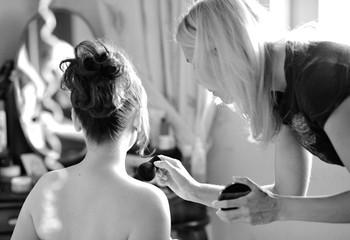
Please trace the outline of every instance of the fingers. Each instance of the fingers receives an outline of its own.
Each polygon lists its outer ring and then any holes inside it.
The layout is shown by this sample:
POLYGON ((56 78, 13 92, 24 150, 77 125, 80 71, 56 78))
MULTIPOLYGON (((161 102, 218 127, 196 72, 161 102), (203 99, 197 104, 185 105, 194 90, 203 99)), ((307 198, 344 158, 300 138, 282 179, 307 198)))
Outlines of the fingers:
POLYGON ((158 155, 158 157, 162 160, 170 163, 174 166, 178 166, 176 167, 182 166, 182 164, 179 160, 163 155, 158 155))
POLYGON ((169 186, 170 184, 168 180, 169 180, 168 176, 165 174, 161 172, 163 171, 157 170, 156 175, 157 177, 154 178, 155 181, 158 186, 169 186))
POLYGON ((212 204, 213 207, 218 209, 227 208, 239 208, 243 206, 241 205, 244 205, 246 201, 245 197, 240 197, 240 198, 229 200, 220 200, 222 201, 217 200, 213 201, 212 204))
POLYGON ((236 223, 241 222, 248 223, 250 222, 250 218, 247 209, 243 208, 240 208, 238 209, 227 211, 220 210, 216 211, 216 215, 223 221, 227 223, 236 223))
POLYGON ((173 176, 176 176, 180 174, 179 169, 175 166, 180 164, 176 163, 178 160, 167 157, 161 156, 161 161, 155 161, 153 164, 158 168, 156 172, 157 179, 157 183, 160 185, 167 186, 171 187, 171 186, 174 182, 173 176))
POLYGON ((155 161, 154 164, 158 168, 167 170, 170 174, 177 173, 178 173, 185 170, 184 166, 182 164, 179 160, 168 157, 167 156, 159 155, 159 156, 162 161, 155 161))
POLYGON ((158 178, 163 180, 164 181, 168 180, 167 173, 168 171, 165 169, 158 168, 156 171, 156 176, 157 174, 158 178))
POLYGON ((244 184, 246 185, 252 190, 256 188, 256 184, 253 181, 246 177, 242 177, 234 176, 232 177, 233 181, 234 182, 244 184))
POLYGON ((154 164, 156 167, 166 170, 170 172, 176 171, 175 165, 171 162, 173 162, 172 158, 171 160, 167 159, 160 158, 163 160, 161 161, 155 161, 154 164))

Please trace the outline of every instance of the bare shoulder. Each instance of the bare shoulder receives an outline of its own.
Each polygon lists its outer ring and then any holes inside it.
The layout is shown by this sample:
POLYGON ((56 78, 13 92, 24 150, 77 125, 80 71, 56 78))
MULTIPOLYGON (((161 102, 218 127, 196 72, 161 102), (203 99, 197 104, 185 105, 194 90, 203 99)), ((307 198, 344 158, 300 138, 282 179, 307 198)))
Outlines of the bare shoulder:
POLYGON ((67 179, 68 173, 66 169, 61 169, 59 170, 49 171, 39 178, 38 182, 35 185, 33 189, 33 191, 43 190, 46 187, 52 187, 52 185, 61 183, 67 179))
POLYGON ((66 172, 63 168, 62 170, 58 170, 52 171, 46 173, 42 176, 39 179, 35 184, 33 188, 29 194, 26 200, 26 204, 32 213, 35 213, 40 208, 40 204, 37 204, 42 202, 42 199, 46 192, 50 190, 54 190, 56 188, 65 181, 65 178, 66 172))
POLYGON ((131 213, 130 217, 135 224, 131 234, 133 238, 131 239, 168 239, 170 235, 171 227, 170 212, 168 200, 165 194, 162 190, 155 186, 151 184, 140 182, 134 182, 131 190, 135 191, 135 201, 134 203, 136 207, 131 213))
POLYGON ((39 239, 40 232, 38 226, 39 219, 43 201, 43 197, 45 193, 45 189, 50 189, 50 185, 57 180, 59 175, 55 172, 48 172, 41 177, 30 192, 27 197, 22 207, 11 239, 39 239))
POLYGON ((161 209, 168 211, 169 207, 168 200, 164 192, 159 188, 154 185, 151 184, 138 181, 134 181, 133 186, 130 188, 133 189, 138 196, 141 201, 142 198, 143 205, 147 205, 148 207, 149 208, 144 210, 151 210, 163 208, 161 209))
POLYGON ((52 172, 50 171, 41 176, 35 184, 28 197, 28 198, 33 197, 34 197, 40 193, 43 189, 46 186, 52 182, 53 182, 57 174, 55 173, 57 172, 52 172))

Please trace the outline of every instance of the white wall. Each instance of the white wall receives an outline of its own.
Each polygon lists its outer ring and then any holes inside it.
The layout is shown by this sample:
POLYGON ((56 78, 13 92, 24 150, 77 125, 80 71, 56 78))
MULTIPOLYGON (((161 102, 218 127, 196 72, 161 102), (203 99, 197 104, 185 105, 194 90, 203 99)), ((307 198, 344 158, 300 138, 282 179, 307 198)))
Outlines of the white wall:
POLYGON ((306 23, 310 21, 317 20, 318 16, 318 1, 320 0, 288 0, 290 1, 291 13, 290 23, 290 27, 295 27, 303 23, 306 23))

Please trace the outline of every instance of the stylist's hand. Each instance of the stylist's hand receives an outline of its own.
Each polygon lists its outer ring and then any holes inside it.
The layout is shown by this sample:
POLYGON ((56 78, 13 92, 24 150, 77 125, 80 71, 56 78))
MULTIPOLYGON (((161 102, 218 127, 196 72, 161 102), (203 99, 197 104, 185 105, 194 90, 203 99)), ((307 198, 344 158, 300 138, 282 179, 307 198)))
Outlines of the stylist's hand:
POLYGON ((160 184, 168 186, 170 189, 180 197, 186 200, 191 200, 191 193, 193 193, 196 186, 200 185, 188 172, 179 160, 168 157, 161 155, 157 155, 163 160, 154 162, 154 165, 159 168, 156 174, 157 180, 160 184))
POLYGON ((220 209, 216 213, 219 218, 223 221, 229 223, 243 222, 248 223, 254 225, 264 224, 272 222, 276 220, 276 217, 279 211, 279 207, 278 203, 276 199, 270 192, 262 190, 259 186, 249 179, 240 177, 233 177, 233 182, 241 183, 247 185, 252 191, 248 195, 232 200, 213 201, 213 207, 220 209), (220 210, 222 208, 236 208, 238 209, 230 210, 226 211, 220 210))

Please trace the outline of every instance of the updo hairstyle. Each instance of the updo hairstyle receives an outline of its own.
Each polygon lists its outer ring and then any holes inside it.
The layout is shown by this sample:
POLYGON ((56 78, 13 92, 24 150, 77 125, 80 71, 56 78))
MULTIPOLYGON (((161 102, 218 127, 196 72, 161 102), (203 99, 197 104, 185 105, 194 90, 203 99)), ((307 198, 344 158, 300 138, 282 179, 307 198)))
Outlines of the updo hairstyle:
POLYGON ((111 44, 101 40, 84 41, 77 45, 74 50, 75 57, 61 62, 60 67, 64 73, 61 79, 61 89, 70 91, 70 97, 73 108, 85 131, 87 139, 97 144, 116 140, 131 122, 132 117, 137 109, 139 110, 142 118, 142 128, 138 136, 137 144, 140 146, 139 152, 143 154, 149 140, 149 127, 147 105, 147 96, 142 84, 131 63, 123 52, 111 44))

